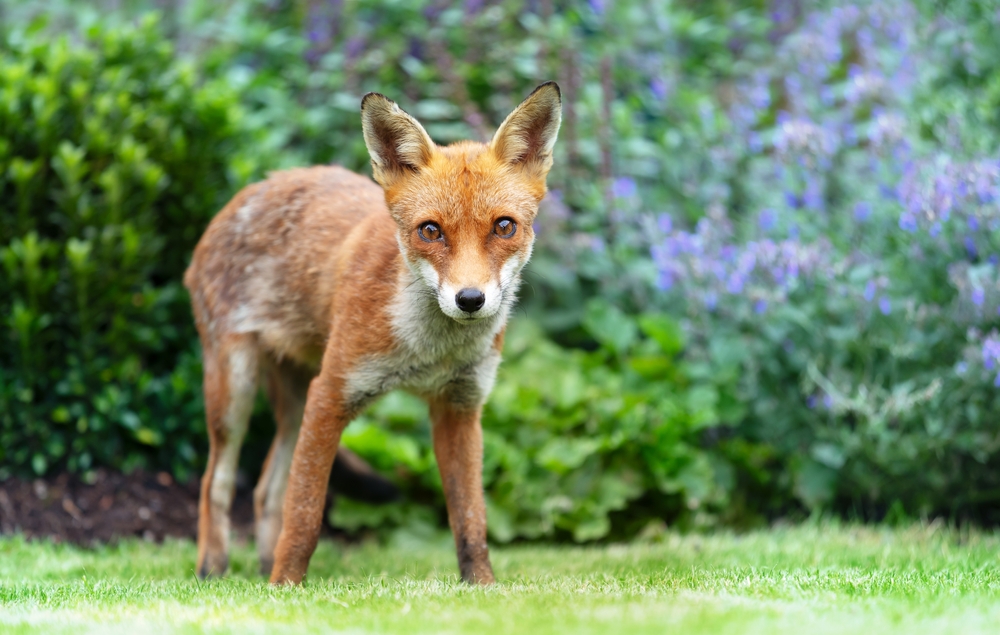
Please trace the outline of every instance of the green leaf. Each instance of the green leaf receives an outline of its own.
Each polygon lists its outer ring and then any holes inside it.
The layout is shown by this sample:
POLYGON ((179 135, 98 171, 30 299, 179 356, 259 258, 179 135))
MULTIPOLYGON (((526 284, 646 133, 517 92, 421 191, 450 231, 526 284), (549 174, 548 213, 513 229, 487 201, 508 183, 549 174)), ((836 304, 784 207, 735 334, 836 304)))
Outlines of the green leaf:
POLYGON ((667 375, 674 366, 673 361, 668 357, 661 355, 653 355, 649 356, 641 356, 631 357, 628 362, 630 367, 641 376, 645 379, 651 380, 660 379, 667 375))
POLYGON ((694 509, 702 506, 711 495, 716 485, 713 469, 711 463, 704 454, 698 454, 693 461, 680 470, 676 478, 684 493, 686 503, 689 508, 694 509))
POLYGON ((812 446, 810 454, 814 459, 823 465, 835 470, 840 468, 846 463, 846 457, 843 449, 835 445, 828 443, 818 443, 812 446))
POLYGON ((679 323, 675 320, 665 315, 659 314, 647 314, 639 317, 638 324, 644 334, 657 342, 664 354, 671 356, 680 352, 685 347, 685 335, 679 323))
POLYGON ((633 320, 619 309, 602 299, 596 298, 588 302, 583 320, 583 326, 592 337, 615 353, 622 354, 635 340, 637 336, 637 328, 633 320))
POLYGON ((135 431, 135 436, 138 441, 146 445, 155 446, 161 445, 163 441, 162 433, 147 427, 142 427, 135 431))
POLYGON ((691 412, 692 426, 695 429, 718 423, 718 414, 716 408, 719 402, 719 392, 713 385, 701 384, 691 387, 686 394, 687 406, 691 412))
POLYGON ((427 99, 419 101, 415 104, 411 111, 414 116, 420 119, 437 120, 446 120, 459 118, 461 114, 459 107, 449 100, 437 99, 427 99))
POLYGON ((487 521, 487 525, 490 537, 495 540, 502 543, 511 542, 517 535, 512 516, 506 509, 496 503, 491 496, 486 495, 487 521))
POLYGON ((600 447, 601 443, 596 439, 554 437, 543 446, 536 456, 536 462, 547 469, 557 473, 563 474, 579 466, 600 447))
POLYGON ((713 362, 718 366, 724 369, 730 369, 740 367, 748 355, 746 343, 737 335, 720 335, 711 339, 709 345, 709 349, 713 362))
POLYGON ((580 403, 584 396, 587 386, 586 380, 580 372, 574 367, 565 367, 558 372, 558 378, 557 403, 559 408, 563 410, 568 410, 580 403))
POLYGON ((606 515, 602 514, 589 517, 575 526, 573 530, 573 537, 576 542, 584 542, 601 538, 605 536, 610 530, 610 522, 606 515))
POLYGON ((796 473, 794 489, 797 496, 809 509, 817 509, 830 500, 833 494, 837 477, 836 471, 811 459, 806 459, 796 473))

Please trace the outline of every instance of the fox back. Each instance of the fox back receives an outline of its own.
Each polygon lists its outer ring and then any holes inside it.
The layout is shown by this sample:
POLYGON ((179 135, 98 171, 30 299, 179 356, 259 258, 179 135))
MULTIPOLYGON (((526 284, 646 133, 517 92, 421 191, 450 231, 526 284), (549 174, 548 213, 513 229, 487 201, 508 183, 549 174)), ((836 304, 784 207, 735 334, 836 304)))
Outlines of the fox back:
MULTIPOLYGON (((437 146, 416 120, 382 95, 371 93, 362 101, 362 128, 377 183, 339 167, 317 167, 282 171, 241 191, 214 219, 197 246, 185 277, 206 357, 206 399, 211 431, 214 406, 223 436, 234 437, 231 427, 245 428, 245 408, 234 408, 232 394, 242 394, 260 368, 283 369, 278 374, 320 375, 337 411, 349 420, 375 398, 393 389, 405 389, 432 402, 444 400, 450 407, 478 411, 491 390, 499 361, 505 325, 534 242, 532 225, 545 189, 560 118, 560 95, 555 83, 543 84, 507 117, 490 143, 461 142, 445 147, 437 146), (215 372, 225 379, 212 382, 208 376, 215 372)), ((217 471, 210 457, 209 472, 217 471)))

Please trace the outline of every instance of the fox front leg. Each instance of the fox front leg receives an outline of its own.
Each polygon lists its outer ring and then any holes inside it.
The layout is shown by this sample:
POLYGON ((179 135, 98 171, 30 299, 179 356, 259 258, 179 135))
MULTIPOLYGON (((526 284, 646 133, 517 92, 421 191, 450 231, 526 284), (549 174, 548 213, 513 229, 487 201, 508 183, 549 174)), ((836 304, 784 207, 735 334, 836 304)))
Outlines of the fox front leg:
POLYGON ((430 414, 433 425, 433 444, 446 498, 449 521, 455 540, 460 572, 462 580, 471 584, 488 585, 495 581, 488 550, 486 512, 482 480, 483 460, 483 440, 480 420, 481 406, 460 406, 443 400, 430 402, 430 414))

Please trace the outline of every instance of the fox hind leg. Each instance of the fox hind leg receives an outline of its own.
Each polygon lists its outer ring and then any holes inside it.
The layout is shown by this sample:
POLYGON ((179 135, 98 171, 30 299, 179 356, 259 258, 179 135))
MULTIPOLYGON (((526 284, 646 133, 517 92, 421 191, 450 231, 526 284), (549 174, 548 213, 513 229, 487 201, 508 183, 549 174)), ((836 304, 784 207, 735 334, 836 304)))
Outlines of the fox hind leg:
POLYGON ((274 559, 274 551, 282 526, 282 508, 291 462, 301 423, 311 376, 304 370, 288 362, 275 362, 270 365, 266 374, 266 391, 276 423, 276 434, 269 451, 258 483, 254 491, 254 502, 257 548, 263 575, 270 575, 274 559))
MULTIPOLYGON (((347 409, 342 396, 343 379, 332 373, 327 377, 322 373, 311 382, 299 437, 294 450, 285 499, 282 508, 283 526, 275 549, 274 566, 269 580, 275 584, 299 584, 304 576, 319 537, 332 465, 337 452, 342 431, 353 416, 353 412, 347 409)), ((329 367, 324 359, 324 371, 329 367)))
MULTIPOLYGON (((264 575, 270 575, 274 562, 274 552, 283 524, 283 503, 290 473, 292 458, 299 433, 312 374, 306 369, 289 362, 277 362, 272 360, 264 374, 266 391, 276 422, 276 434, 269 451, 258 483, 254 491, 254 505, 256 524, 256 541, 261 570, 264 575)), ((399 490, 392 482, 378 474, 362 458, 342 447, 338 447, 330 486, 349 498, 375 504, 391 502, 399 497, 399 490)))
POLYGON ((253 336, 229 336, 212 347, 203 339, 205 406, 210 445, 208 465, 201 484, 198 530, 198 560, 197 573, 200 578, 222 575, 228 567, 230 512, 234 493, 240 448, 246 433, 256 394, 258 381, 259 354, 253 336))

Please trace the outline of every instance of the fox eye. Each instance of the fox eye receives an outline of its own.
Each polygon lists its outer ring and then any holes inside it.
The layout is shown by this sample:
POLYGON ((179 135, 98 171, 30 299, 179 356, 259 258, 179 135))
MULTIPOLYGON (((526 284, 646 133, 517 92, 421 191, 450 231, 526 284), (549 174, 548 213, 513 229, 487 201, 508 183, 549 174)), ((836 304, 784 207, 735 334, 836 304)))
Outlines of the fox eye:
POLYGON ((424 240, 428 242, 435 242, 443 239, 443 234, 440 228, 437 224, 430 222, 425 222, 418 227, 418 235, 424 240))
POLYGON ((501 218, 494 223, 494 233, 501 238, 510 238, 516 233, 516 222, 509 218, 501 218))

